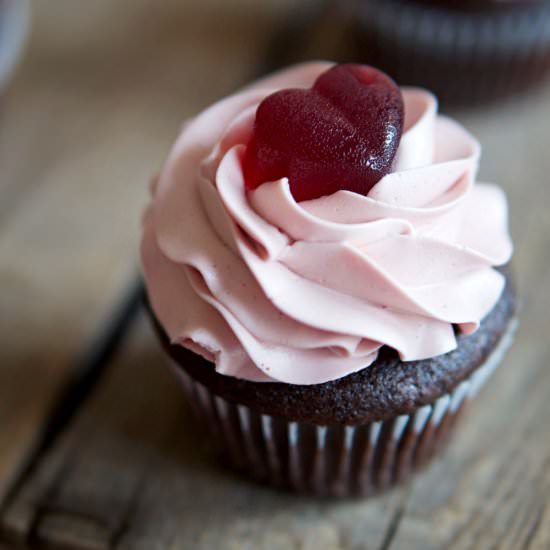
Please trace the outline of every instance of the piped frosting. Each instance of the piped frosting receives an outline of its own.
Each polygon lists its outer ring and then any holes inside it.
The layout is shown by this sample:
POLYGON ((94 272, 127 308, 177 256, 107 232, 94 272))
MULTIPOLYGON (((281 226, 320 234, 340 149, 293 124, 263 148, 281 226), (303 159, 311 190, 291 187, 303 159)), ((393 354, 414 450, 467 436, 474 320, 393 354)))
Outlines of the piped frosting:
POLYGON ((277 73, 210 107, 186 125, 173 148, 155 186, 153 199, 144 216, 142 250, 144 272, 152 309, 173 343, 182 345, 212 361, 219 373, 254 381, 277 381, 294 384, 314 384, 336 379, 371 365, 383 345, 396 349, 403 361, 423 359, 446 353, 456 347, 454 326, 467 333, 473 332, 500 297, 505 279, 494 267, 508 262, 513 250, 507 227, 507 203, 503 191, 495 185, 475 183, 480 151, 479 143, 459 124, 438 114, 435 97, 420 89, 404 88, 405 116, 404 131, 392 172, 379 181, 366 197, 346 190, 299 204, 292 197, 287 179, 269 182, 247 193, 243 180, 242 159, 253 126, 255 109, 264 97, 283 87, 309 87, 330 64, 308 63, 277 73))

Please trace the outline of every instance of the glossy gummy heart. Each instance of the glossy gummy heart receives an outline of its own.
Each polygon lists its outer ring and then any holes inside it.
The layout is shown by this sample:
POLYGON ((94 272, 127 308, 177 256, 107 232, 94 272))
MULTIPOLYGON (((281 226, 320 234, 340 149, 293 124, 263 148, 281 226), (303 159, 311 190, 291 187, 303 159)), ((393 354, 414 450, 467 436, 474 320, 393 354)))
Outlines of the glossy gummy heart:
POLYGON ((311 89, 285 89, 266 97, 257 109, 253 132, 244 157, 243 168, 247 190, 254 189, 266 182, 288 177, 291 191, 295 201, 308 200, 331 194, 339 190, 347 190, 366 195, 375 184, 390 171, 400 141, 403 123, 403 100, 399 88, 389 77, 372 67, 352 64, 334 66, 319 76, 311 89))

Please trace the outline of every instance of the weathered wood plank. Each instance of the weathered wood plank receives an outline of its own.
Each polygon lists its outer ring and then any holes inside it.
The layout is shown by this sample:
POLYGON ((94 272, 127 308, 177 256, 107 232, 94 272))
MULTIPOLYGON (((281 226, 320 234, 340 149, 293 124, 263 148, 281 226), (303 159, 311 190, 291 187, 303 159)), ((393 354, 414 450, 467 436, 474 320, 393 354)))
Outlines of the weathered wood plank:
POLYGON ((509 359, 471 410, 460 435, 453 443, 445 457, 414 482, 406 513, 392 544, 391 549, 472 548, 522 548, 529 535, 529 529, 543 511, 550 494, 548 479, 550 472, 550 444, 548 440, 547 418, 550 411, 546 394, 550 375, 544 364, 550 357, 540 345, 537 350, 525 350, 532 342, 523 343, 520 339, 509 359), (528 399, 518 403, 519 395, 527 395, 528 399))
POLYGON ((0 274, 2 293, 0 300, 0 424, 0 502, 12 482, 18 466, 34 442, 37 429, 75 355, 98 330, 125 289, 135 267, 140 211, 146 199, 146 179, 157 169, 183 119, 243 81, 271 22, 275 6, 242 0, 238 6, 213 1, 201 3, 172 1, 159 4, 145 0, 118 2, 96 1, 77 11, 69 0, 35 4, 34 31, 27 57, 4 102, 0 134, 0 274))

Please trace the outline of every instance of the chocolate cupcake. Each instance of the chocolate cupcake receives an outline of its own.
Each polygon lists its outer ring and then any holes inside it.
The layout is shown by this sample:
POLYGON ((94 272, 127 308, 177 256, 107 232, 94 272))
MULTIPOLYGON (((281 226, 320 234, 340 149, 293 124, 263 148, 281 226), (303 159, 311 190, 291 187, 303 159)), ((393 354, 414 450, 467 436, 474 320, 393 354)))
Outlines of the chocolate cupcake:
POLYGON ((356 0, 354 4, 356 13, 356 26, 360 57, 388 71, 403 84, 423 86, 432 91, 445 103, 470 104, 484 102, 519 92, 542 80, 548 73, 550 65, 550 3, 546 0, 514 0, 508 1, 486 0, 356 0))
POLYGON ((458 123, 438 115, 435 97, 421 89, 399 89, 389 78, 369 66, 310 63, 279 72, 210 107, 184 127, 154 187, 152 201, 143 220, 142 259, 152 318, 171 364, 200 420, 205 422, 230 465, 259 480, 301 492, 341 496, 373 494, 403 480, 429 460, 448 440, 461 413, 500 361, 513 335, 515 312, 514 288, 508 273, 494 267, 508 264, 513 249, 508 235, 506 198, 496 185, 475 183, 480 146, 458 123))

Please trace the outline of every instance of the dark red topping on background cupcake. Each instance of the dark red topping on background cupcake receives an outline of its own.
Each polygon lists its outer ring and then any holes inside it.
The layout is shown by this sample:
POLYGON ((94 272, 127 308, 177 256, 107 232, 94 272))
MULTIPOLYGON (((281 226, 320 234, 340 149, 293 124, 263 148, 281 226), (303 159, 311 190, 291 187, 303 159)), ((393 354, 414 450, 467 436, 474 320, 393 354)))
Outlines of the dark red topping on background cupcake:
POLYGON ((319 77, 311 89, 287 89, 276 92, 263 100, 257 110, 253 134, 246 151, 243 166, 247 189, 254 189, 266 182, 288 177, 292 196, 298 201, 313 199, 344 189, 366 195, 381 178, 390 172, 401 138, 404 113, 403 100, 399 88, 388 76, 369 66, 346 64, 334 66, 319 77))

